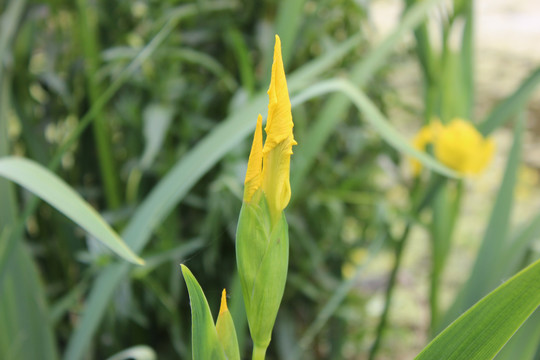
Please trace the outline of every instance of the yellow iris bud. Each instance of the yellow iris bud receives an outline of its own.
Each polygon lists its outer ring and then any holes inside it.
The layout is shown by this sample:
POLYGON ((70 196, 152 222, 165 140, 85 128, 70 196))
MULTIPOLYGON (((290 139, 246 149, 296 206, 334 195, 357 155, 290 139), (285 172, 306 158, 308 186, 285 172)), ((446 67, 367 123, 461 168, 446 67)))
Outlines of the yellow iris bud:
MULTIPOLYGON (((469 122, 459 118, 456 118, 446 125, 442 125, 439 121, 435 121, 420 130, 413 141, 413 146, 420 151, 425 151, 428 144, 433 144, 434 154, 439 161, 450 168, 466 175, 472 175, 481 173, 485 168, 493 156, 495 145, 491 138, 484 138, 473 125, 469 122)), ((415 159, 412 164, 415 175, 419 174, 422 165, 415 159)))
POLYGON ((263 146, 262 118, 259 114, 247 168, 243 203, 239 218, 236 237, 236 245, 237 263, 251 336, 254 344, 253 359, 262 359, 271 340, 272 331, 283 295, 287 277, 289 244, 288 227, 283 211, 290 199, 291 194, 289 177, 292 146, 296 144, 292 133, 293 126, 291 108, 281 53, 280 38, 276 35, 271 81, 268 92, 269 98, 269 105, 266 129, 266 140, 263 146))
POLYGON ((261 188, 265 195, 267 200, 273 223, 279 220, 281 211, 287 206, 291 195, 289 178, 290 174, 290 157, 292 153, 292 146, 297 144, 293 136, 293 126, 291 107, 282 59, 280 38, 276 35, 271 81, 268 92, 269 98, 269 105, 267 123, 265 129, 267 139, 262 147, 262 117, 259 116, 249 159, 245 182, 244 201, 249 202, 257 190, 261 188))

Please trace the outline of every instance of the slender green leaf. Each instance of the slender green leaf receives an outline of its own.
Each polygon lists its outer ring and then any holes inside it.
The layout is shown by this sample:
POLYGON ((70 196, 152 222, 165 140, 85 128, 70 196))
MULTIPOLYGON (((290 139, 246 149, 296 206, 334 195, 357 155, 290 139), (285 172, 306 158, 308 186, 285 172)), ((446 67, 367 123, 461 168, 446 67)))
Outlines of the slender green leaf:
POLYGON ((502 263, 501 264, 506 270, 510 274, 514 273, 527 248, 531 245, 532 242, 540 237, 540 212, 538 212, 519 232, 512 240, 505 251, 505 256, 501 259, 502 263))
POLYGON ((540 344, 540 311, 537 309, 525 323, 509 341, 497 355, 495 360, 513 360, 517 359, 522 360, 533 360, 535 354, 540 344))
POLYGON ((449 360, 487 360, 493 358, 540 304, 540 259, 503 284, 480 301, 455 321, 430 343, 415 359, 422 360, 444 359, 449 360))
POLYGON ((485 136, 489 134, 501 126, 520 110, 532 94, 540 82, 540 68, 536 68, 520 85, 518 89, 494 108, 482 123, 478 127, 480 132, 485 136))
POLYGON ((255 80, 253 64, 249 52, 248 48, 241 32, 236 28, 232 28, 227 31, 226 36, 227 43, 234 51, 235 57, 238 64, 238 68, 240 75, 242 85, 245 91, 247 91, 250 96, 255 92, 255 80))
POLYGON ((24 187, 38 196, 72 220, 105 245, 117 254, 130 262, 137 264, 144 264, 144 261, 140 258, 128 247, 111 227, 103 220, 101 216, 70 187, 62 180, 45 168, 34 162, 23 158, 9 157, 0 158, 0 175, 24 187))
POLYGON ((505 266, 494 267, 494 264, 499 264, 506 256, 506 243, 507 237, 517 175, 520 163, 524 123, 523 116, 516 125, 514 135, 514 143, 510 152, 502 181, 478 254, 470 276, 463 289, 447 313, 441 326, 445 326, 496 286, 506 270, 505 266))
MULTIPOLYGON (((18 217, 17 210, 17 202, 13 184, 4 179, 0 178, 0 302, 0 360, 32 360, 37 359, 54 360, 58 357, 53 328, 49 320, 48 310, 45 291, 37 268, 32 258, 30 250, 25 246, 23 236, 18 232, 14 231, 14 224, 18 217)), ((0 42, 0 157, 10 154, 10 143, 8 135, 8 113, 12 108, 11 93, 12 79, 9 71, 3 72, 6 68, 4 62, 7 53, 11 42, 17 34, 16 30, 21 19, 26 1, 12 0, 6 6, 5 11, 1 19, 0 42)))
POLYGON ((22 17, 26 4, 26 0, 11 0, 6 6, 5 10, 0 18, 0 84, 3 83, 4 62, 7 57, 10 46, 17 33, 17 28, 22 17))
POLYGON ((460 53, 461 77, 461 82, 463 85, 463 94, 462 98, 465 102, 465 116, 467 119, 471 119, 473 115, 473 108, 475 101, 475 81, 474 62, 475 58, 474 45, 474 37, 475 19, 473 10, 474 2, 472 1, 463 1, 463 15, 465 19, 465 23, 462 36, 462 44, 460 53))
POLYGON ((52 325, 49 321, 49 317, 44 288, 37 269, 28 249, 22 243, 22 239, 17 239, 3 280, 0 284, 0 359, 23 360, 33 360, 38 359, 53 360, 58 358, 52 325))
MULTIPOLYGON (((293 105, 305 101, 310 98, 332 92, 340 92, 348 97, 351 101, 365 116, 365 120, 370 123, 385 141, 398 150, 406 154, 415 158, 427 167, 434 171, 449 177, 457 177, 458 175, 452 170, 443 165, 435 159, 423 152, 420 152, 411 145, 409 140, 403 137, 389 122, 370 100, 367 96, 360 91, 350 82, 344 79, 333 79, 318 83, 310 87, 293 99, 293 105)), ((299 151, 303 148, 299 145, 299 151)), ((302 152, 299 156, 304 155, 302 152)))
MULTIPOLYGON (((77 0, 79 32, 80 38, 79 42, 82 46, 85 62, 84 68, 90 104, 96 103, 102 93, 102 84, 99 83, 96 75, 99 65, 100 60, 99 55, 99 49, 97 11, 97 3, 85 0, 77 0)), ((104 197, 109 208, 114 209, 120 208, 121 200, 121 196, 118 172, 116 170, 115 159, 112 152, 111 137, 107 121, 102 110, 96 113, 95 119, 92 123, 95 145, 100 172, 100 176, 103 184, 104 197)))
POLYGON ((185 265, 181 265, 182 271, 188 290, 190 298, 192 318, 192 351, 194 360, 226 359, 224 352, 218 338, 212 315, 207 301, 202 289, 189 269, 185 265))

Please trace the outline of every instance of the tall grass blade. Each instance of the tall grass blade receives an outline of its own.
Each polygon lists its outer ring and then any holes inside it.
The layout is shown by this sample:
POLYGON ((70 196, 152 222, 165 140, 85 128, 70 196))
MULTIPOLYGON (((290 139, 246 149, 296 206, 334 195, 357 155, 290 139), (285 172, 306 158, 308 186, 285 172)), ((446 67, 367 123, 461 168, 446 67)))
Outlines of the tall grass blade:
MULTIPOLYGON (((313 97, 318 96, 332 92, 339 92, 345 95, 365 116, 365 120, 370 123, 385 141, 399 151, 405 154, 415 158, 427 167, 440 174, 450 177, 457 177, 456 173, 425 153, 417 150, 411 145, 409 140, 404 138, 389 122, 370 100, 367 96, 360 91, 349 81, 342 79, 330 79, 332 80, 323 81, 310 87, 293 99, 293 105, 302 102, 313 97)), ((299 149, 295 155, 305 161, 305 151, 301 153, 302 146, 298 145, 299 149)), ((312 133, 311 140, 320 139, 327 134, 324 133, 312 133)), ((310 142, 305 143, 310 144, 310 142)))
POLYGON ((121 257, 135 264, 142 264, 145 262, 135 254, 122 240, 116 233, 90 205, 82 199, 80 195, 78 194, 62 180, 45 168, 32 161, 23 158, 9 157, 0 158, 0 175, 24 187, 38 196, 61 212, 121 257))
POLYGON ((463 289, 448 312, 442 325, 446 325, 497 285, 504 273, 504 269, 500 270, 493 266, 506 258, 506 243, 507 237, 517 175, 520 164, 523 132, 525 120, 523 114, 516 124, 514 134, 514 142, 508 158, 502 182, 479 250, 470 276, 463 289))
POLYGON ((49 320, 48 308, 46 303, 45 292, 38 271, 28 250, 22 243, 22 239, 16 239, 17 241, 14 246, 4 277, 0 285, 0 359, 33 360, 37 359, 54 360, 58 358, 52 326, 49 320))
POLYGON ((467 119, 471 119, 473 115, 473 108, 475 100, 475 81, 474 62, 475 58, 474 47, 474 30, 475 26, 474 7, 474 1, 463 1, 463 14, 465 18, 465 23, 462 38, 462 43, 460 55, 461 71, 461 82, 463 86, 463 99, 465 102, 465 115, 467 119))
MULTIPOLYGON (((96 102, 103 91, 102 86, 97 79, 96 73, 99 67, 100 56, 99 51, 96 4, 86 0, 76 0, 80 29, 79 33, 85 59, 85 65, 84 67, 90 105, 96 102)), ((94 138, 102 182, 104 191, 105 199, 109 208, 114 209, 118 208, 121 204, 120 187, 111 144, 111 135, 102 109, 96 113, 93 125, 94 138)))
POLYGON ((23 14, 27 0, 12 0, 5 4, 4 3, 5 9, 0 19, 0 84, 3 84, 3 74, 5 66, 4 62, 6 61, 11 44, 17 33, 16 31, 23 14))
MULTIPOLYGON (((23 242, 22 237, 15 234, 12 226, 17 218, 17 203, 13 184, 0 177, 0 197, 1 201, 0 212, 0 359, 7 360, 31 360, 35 359, 54 360, 58 358, 52 325, 49 321, 45 292, 37 269, 30 252, 23 242)), ((9 2, 1 19, 0 42, 0 156, 7 156, 10 152, 10 143, 8 135, 8 111, 12 108, 11 97, 12 80, 9 72, 3 72, 6 68, 4 62, 11 43, 15 36, 25 5, 25 1, 15 0, 9 2)))
POLYGON ((192 351, 194 360, 219 359, 226 359, 223 349, 219 341, 214 322, 208 303, 202 289, 196 279, 191 272, 185 265, 181 265, 183 274, 188 290, 190 298, 192 317, 192 351))
POLYGON ((489 134, 506 123, 515 114, 522 108, 537 87, 540 82, 540 68, 536 68, 520 85, 514 92, 495 107, 486 118, 478 127, 480 132, 485 136, 489 134))
POLYGON ((496 360, 513 360, 517 359, 522 360, 533 360, 536 352, 540 344, 540 311, 537 310, 532 315, 501 350, 496 356, 496 360))
POLYGON ((513 238, 511 242, 507 246, 504 257, 501 261, 501 265, 506 271, 505 275, 514 273, 526 251, 536 239, 540 238, 540 212, 538 212, 513 238))
POLYGON ((420 360, 430 360, 434 359, 457 360, 465 359, 472 360, 487 360, 493 358, 540 304, 540 259, 490 293, 461 316, 432 341, 415 359, 420 360))

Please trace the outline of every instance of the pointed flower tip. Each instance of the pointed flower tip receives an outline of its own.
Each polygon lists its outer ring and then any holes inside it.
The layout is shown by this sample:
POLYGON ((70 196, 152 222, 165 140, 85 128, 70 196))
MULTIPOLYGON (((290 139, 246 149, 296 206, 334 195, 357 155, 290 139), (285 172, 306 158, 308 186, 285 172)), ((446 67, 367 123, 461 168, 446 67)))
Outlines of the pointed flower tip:
POLYGON ((249 201, 258 188, 261 186, 262 178, 263 147, 262 126, 262 116, 259 114, 253 140, 246 173, 245 182, 244 201, 249 201))
POLYGON ((226 289, 223 289, 222 293, 220 309, 219 313, 220 315, 228 311, 227 303, 226 298, 226 289))
POLYGON ((282 56, 280 38, 276 34, 273 61, 271 79, 270 85, 268 90, 269 100, 269 106, 267 122, 265 128, 267 136, 263 150, 263 154, 267 154, 280 143, 289 140, 289 146, 295 145, 292 130, 294 125, 292 118, 291 107, 282 56))

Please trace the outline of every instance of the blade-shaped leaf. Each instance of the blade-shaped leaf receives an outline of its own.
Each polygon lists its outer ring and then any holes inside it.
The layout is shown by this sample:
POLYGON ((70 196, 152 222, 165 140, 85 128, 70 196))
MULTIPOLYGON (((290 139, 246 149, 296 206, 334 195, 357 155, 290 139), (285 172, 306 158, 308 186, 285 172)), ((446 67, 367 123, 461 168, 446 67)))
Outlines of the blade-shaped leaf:
POLYGON ((520 163, 524 121, 523 116, 516 125, 514 133, 514 142, 507 161, 502 182, 498 192, 496 200, 471 274, 467 282, 453 304, 447 312, 441 326, 446 326, 461 313, 475 303, 483 296, 494 288, 505 274, 506 267, 501 264, 508 255, 506 248, 507 237, 517 175, 520 163), (499 265, 494 268, 494 264, 499 265))
POLYGON ((192 351, 194 360, 221 359, 225 360, 226 358, 218 338, 212 315, 207 301, 202 289, 197 281, 189 269, 185 265, 181 265, 182 271, 188 290, 190 298, 192 318, 192 351))
POLYGON ((8 179, 24 187, 38 196, 72 220, 113 251, 120 256, 129 261, 136 264, 142 264, 145 262, 135 254, 123 241, 117 234, 89 204, 66 183, 47 169, 40 165, 27 159, 12 157, 0 158, 0 176, 8 179))
POLYGON ((509 341, 496 356, 495 360, 513 360, 517 359, 522 360, 539 360, 535 355, 540 345, 540 311, 535 311, 525 323, 512 337, 509 341))
POLYGON ((496 129, 503 125, 507 121, 516 113, 520 110, 529 98, 540 82, 540 68, 536 68, 521 84, 516 91, 509 96, 494 108, 482 123, 478 127, 482 134, 486 136, 496 129))
POLYGON ((343 79, 330 79, 332 80, 322 81, 308 88, 292 100, 293 105, 307 100, 311 98, 332 92, 340 92, 348 97, 355 106, 365 115, 365 119, 379 134, 385 141, 399 151, 415 158, 425 166, 439 173, 449 177, 457 177, 458 175, 452 170, 448 168, 432 157, 423 152, 419 151, 412 146, 409 140, 403 137, 396 128, 392 126, 389 122, 368 97, 354 86, 351 82, 343 79))
POLYGON ((434 359, 457 360, 465 359, 470 360, 485 360, 492 359, 540 304, 540 259, 503 284, 481 300, 461 316, 430 343, 415 359, 420 360, 430 360, 434 359))

